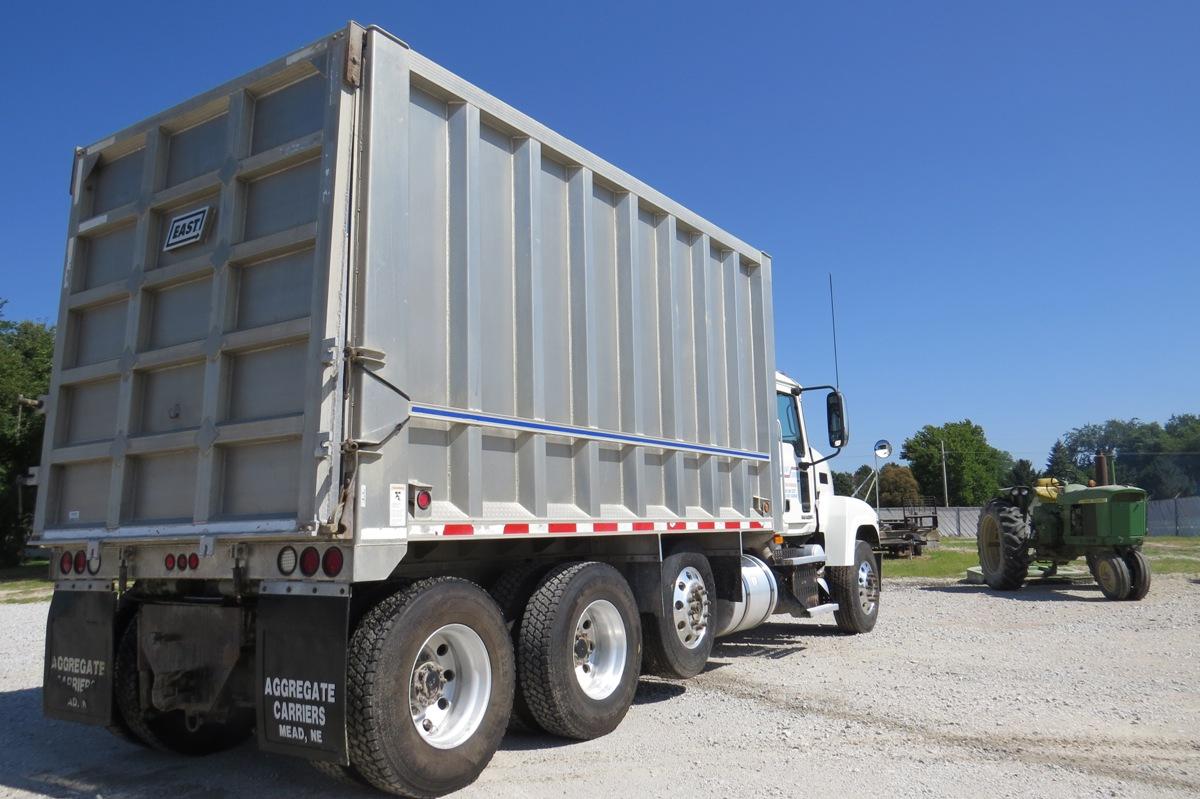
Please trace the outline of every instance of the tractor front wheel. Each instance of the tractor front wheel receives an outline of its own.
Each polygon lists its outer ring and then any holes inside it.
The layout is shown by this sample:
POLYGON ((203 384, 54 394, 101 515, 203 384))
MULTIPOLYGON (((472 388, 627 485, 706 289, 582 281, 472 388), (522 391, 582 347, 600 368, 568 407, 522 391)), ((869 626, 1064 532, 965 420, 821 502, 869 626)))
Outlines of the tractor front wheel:
POLYGON ((993 500, 983 509, 977 529, 977 546, 982 574, 987 585, 994 590, 1017 590, 1025 582, 1030 564, 1028 523, 1018 508, 999 500, 993 500))
POLYGON ((1131 589, 1126 599, 1133 601, 1139 601, 1145 598, 1149 591, 1151 580, 1151 569, 1149 561, 1140 550, 1128 550, 1124 556, 1124 560, 1129 570, 1131 578, 1131 589))
POLYGON ((1092 559, 1093 566, 1092 573, 1102 592, 1107 599, 1118 601, 1126 599, 1130 594, 1132 587, 1132 579, 1128 565, 1120 554, 1116 553, 1096 554, 1092 559))

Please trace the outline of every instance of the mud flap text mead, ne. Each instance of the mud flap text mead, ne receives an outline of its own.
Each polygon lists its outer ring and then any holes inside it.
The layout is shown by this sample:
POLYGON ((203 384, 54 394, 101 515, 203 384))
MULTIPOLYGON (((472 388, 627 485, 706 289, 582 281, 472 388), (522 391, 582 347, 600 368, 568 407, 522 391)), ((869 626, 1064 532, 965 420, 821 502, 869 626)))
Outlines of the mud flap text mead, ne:
POLYGON ((346 659, 349 624, 349 589, 338 585, 346 594, 309 596, 287 593, 264 595, 259 600, 257 618, 257 718, 258 740, 261 749, 310 759, 347 763, 346 722, 346 659))
POLYGON ((116 604, 115 595, 110 591, 59 590, 54 593, 47 622, 45 663, 43 689, 43 709, 46 716, 63 720, 102 725, 112 724, 112 696, 113 628, 116 604))

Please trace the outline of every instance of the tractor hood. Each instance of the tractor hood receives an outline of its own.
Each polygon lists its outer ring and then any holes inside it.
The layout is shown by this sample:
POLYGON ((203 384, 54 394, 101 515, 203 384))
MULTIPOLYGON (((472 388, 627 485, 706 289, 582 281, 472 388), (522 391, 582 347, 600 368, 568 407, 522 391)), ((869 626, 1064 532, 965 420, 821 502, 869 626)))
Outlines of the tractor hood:
POLYGON ((1063 504, 1095 504, 1113 501, 1131 502, 1144 501, 1147 497, 1147 492, 1143 489, 1131 486, 1116 485, 1089 487, 1070 483, 1065 489, 1059 500, 1063 504))

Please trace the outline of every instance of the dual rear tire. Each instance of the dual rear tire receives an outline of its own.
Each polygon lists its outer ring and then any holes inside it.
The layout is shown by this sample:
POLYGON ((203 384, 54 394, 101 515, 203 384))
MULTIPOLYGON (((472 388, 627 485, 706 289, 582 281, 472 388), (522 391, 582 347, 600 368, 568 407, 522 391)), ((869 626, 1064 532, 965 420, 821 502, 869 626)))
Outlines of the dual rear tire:
POLYGON ((521 620, 518 645, 518 672, 523 696, 537 725, 546 732, 579 740, 595 739, 612 731, 626 715, 636 691, 642 655, 642 637, 636 601, 626 581, 614 567, 597 561, 566 564, 550 571, 530 597, 521 620))
POLYGON ((404 796, 433 797, 454 791, 474 781, 493 756, 504 735, 513 701, 515 666, 511 642, 498 606, 480 587, 455 577, 420 580, 375 605, 360 621, 351 638, 348 662, 348 734, 352 772, 376 788, 404 796))
POLYGON ((348 684, 348 732, 351 766, 320 768, 338 779, 360 779, 380 790, 411 797, 441 796, 472 783, 494 755, 509 724, 519 681, 528 719, 539 728, 561 736, 584 740, 607 734, 623 720, 636 691, 641 659, 641 629, 634 596, 621 574, 607 564, 586 561, 557 567, 541 578, 519 614, 511 609, 520 601, 501 591, 499 599, 510 599, 507 619, 494 598, 473 583, 455 577, 420 580, 379 603, 358 623, 350 642, 348 684))
POLYGON ((123 739, 155 750, 193 756, 203 756, 236 747, 249 738, 253 730, 254 718, 253 708, 232 706, 220 720, 202 719, 189 719, 183 710, 160 712, 143 704, 143 697, 150 695, 151 686, 142 685, 148 674, 140 670, 138 648, 138 617, 135 611, 128 614, 126 622, 116 642, 113 671, 114 698, 116 722, 110 730, 123 739))

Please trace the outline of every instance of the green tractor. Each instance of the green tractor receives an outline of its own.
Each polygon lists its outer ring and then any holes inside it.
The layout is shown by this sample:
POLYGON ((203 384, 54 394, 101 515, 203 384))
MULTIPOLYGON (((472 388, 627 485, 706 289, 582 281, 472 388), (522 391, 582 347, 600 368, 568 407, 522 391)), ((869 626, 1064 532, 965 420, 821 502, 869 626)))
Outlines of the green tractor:
POLYGON ((999 590, 1015 590, 1022 586, 1033 562, 1049 563, 1046 575, 1054 574, 1058 566, 1084 556, 1090 571, 1106 597, 1113 600, 1141 600, 1148 594, 1152 569, 1141 548, 1147 529, 1147 493, 1141 488, 1108 484, 1106 459, 1102 454, 1097 457, 1097 478, 1088 485, 1064 484, 1053 478, 1038 479, 1037 485, 1006 488, 982 510, 976 538, 981 569, 987 586, 999 590))

